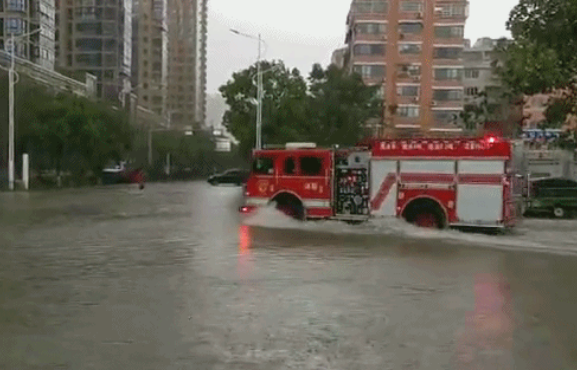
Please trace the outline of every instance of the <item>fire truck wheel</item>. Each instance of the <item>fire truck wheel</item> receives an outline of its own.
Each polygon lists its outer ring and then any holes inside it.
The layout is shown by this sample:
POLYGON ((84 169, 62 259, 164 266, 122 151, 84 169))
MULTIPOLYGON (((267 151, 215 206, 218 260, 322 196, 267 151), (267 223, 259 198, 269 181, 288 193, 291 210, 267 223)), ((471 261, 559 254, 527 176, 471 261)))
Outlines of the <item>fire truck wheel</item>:
POLYGON ((563 207, 557 206, 556 206, 553 211, 554 216, 557 218, 564 218, 567 216, 567 212, 566 211, 563 207))
POLYGON ((442 209, 438 203, 430 199, 418 199, 411 202, 404 210, 403 217, 406 221, 420 227, 441 229, 445 227, 446 223, 445 215, 442 209))
POLYGON ((272 201, 276 204, 276 208, 280 211, 286 215, 298 220, 304 220, 304 207, 301 201, 296 197, 290 194, 280 194, 272 201))

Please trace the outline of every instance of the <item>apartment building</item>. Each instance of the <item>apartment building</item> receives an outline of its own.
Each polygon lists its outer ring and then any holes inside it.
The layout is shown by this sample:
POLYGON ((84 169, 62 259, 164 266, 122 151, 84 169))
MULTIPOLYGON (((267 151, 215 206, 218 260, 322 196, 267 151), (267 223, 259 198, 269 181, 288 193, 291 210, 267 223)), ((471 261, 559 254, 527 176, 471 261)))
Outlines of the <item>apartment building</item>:
POLYGON ((339 48, 333 52, 331 59, 331 64, 332 64, 339 68, 344 68, 345 66, 345 57, 347 53, 348 49, 349 48, 339 48))
POLYGON ((178 127, 190 127, 199 128, 205 125, 206 117, 206 54, 207 32, 207 0, 168 0, 169 18, 168 37, 169 41, 168 82, 167 112, 172 125, 178 127))
POLYGON ((30 61, 46 69, 53 70, 55 61, 55 7, 54 0, 0 0, 0 50, 5 51, 13 50, 16 56, 30 61), (12 50, 9 45, 12 34, 15 39, 15 46, 12 50))
POLYGON ((167 0, 133 0, 133 17, 132 24, 133 30, 132 55, 132 85, 137 97, 139 105, 162 117, 166 117, 166 112, 168 80, 168 4, 167 0))
POLYGON ((464 27, 468 14, 468 2, 463 0, 353 0, 347 19, 347 32, 345 41, 348 46, 348 54, 344 59, 351 72, 360 73, 366 84, 382 86, 385 103, 381 125, 382 132, 417 131, 459 131, 459 115, 464 105, 463 72, 464 27))
POLYGON ((112 101, 123 100, 123 96, 131 92, 132 24, 132 0, 57 0, 56 6, 57 14, 57 64, 60 69, 72 75, 87 72, 97 77, 97 97, 112 101))

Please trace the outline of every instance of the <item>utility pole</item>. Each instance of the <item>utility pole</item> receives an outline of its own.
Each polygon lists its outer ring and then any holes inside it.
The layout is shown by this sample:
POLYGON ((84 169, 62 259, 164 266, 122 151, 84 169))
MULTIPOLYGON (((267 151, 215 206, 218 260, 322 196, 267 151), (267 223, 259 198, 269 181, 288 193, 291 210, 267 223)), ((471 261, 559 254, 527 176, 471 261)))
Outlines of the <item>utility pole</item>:
POLYGON ((262 139, 261 135, 262 127, 262 105, 263 87, 263 83, 261 69, 261 35, 259 32, 258 39, 258 58, 257 62, 258 88, 257 98, 258 102, 257 113, 256 136, 256 149, 259 150, 262 148, 262 139))
MULTIPOLYGON (((9 190, 14 190, 15 178, 15 162, 14 164, 15 150, 15 132, 14 101, 15 100, 14 93, 14 87, 15 83, 14 75, 16 74, 15 69, 15 51, 16 47, 14 34, 11 32, 10 39, 10 67, 8 71, 9 82, 9 139, 8 168, 9 190)), ((19 35, 19 37, 29 37, 41 31, 43 29, 39 28, 36 30, 26 34, 19 35)))
POLYGON ((15 174, 14 151, 15 142, 14 113, 14 51, 15 47, 14 40, 14 35, 12 32, 10 39, 11 44, 9 77, 9 156, 8 154, 9 165, 8 163, 9 190, 14 190, 15 174))
POLYGON ((257 69, 257 104, 256 127, 256 142, 255 149, 262 149, 262 110, 263 88, 263 83, 261 69, 261 43, 264 43, 264 39, 263 41, 259 32, 258 37, 240 32, 231 28, 230 31, 238 35, 256 40, 258 40, 258 46, 257 69))

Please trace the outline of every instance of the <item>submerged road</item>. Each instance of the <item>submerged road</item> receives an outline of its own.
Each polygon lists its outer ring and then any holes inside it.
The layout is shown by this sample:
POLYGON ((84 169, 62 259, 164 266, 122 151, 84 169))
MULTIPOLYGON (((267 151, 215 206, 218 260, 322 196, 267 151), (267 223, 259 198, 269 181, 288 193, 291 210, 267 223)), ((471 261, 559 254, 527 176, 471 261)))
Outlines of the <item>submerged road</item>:
POLYGON ((0 368, 148 368, 387 368, 406 369, 577 368, 577 221, 526 220, 513 236, 492 236, 420 230, 396 221, 379 221, 361 227, 332 222, 293 223, 269 209, 245 222, 236 211, 241 202, 241 188, 210 186, 202 182, 147 185, 144 192, 125 187, 22 193, 0 193, 0 368))

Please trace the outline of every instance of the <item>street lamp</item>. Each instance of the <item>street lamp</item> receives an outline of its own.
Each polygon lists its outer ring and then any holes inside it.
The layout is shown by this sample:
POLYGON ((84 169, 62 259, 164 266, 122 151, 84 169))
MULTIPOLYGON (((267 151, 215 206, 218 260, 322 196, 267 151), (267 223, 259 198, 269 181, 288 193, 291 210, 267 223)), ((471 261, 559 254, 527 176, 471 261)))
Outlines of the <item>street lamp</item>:
MULTIPOLYGON (((15 57, 14 53, 15 47, 15 38, 14 33, 11 33, 9 46, 10 50, 10 67, 8 71, 9 73, 9 157, 9 175, 9 190, 14 190, 15 177, 14 148, 15 145, 14 140, 14 91, 15 57)), ((28 37, 40 32, 42 29, 41 28, 29 33, 19 35, 18 38, 28 37)))
POLYGON ((251 39, 258 40, 258 46, 257 69, 257 77, 258 81, 257 86, 257 99, 258 103, 257 107, 256 128, 256 149, 261 149, 262 147, 261 131, 262 125, 262 88, 261 59, 261 43, 266 43, 262 40, 260 32, 258 35, 258 37, 240 32, 231 28, 230 31, 238 35, 251 39))

